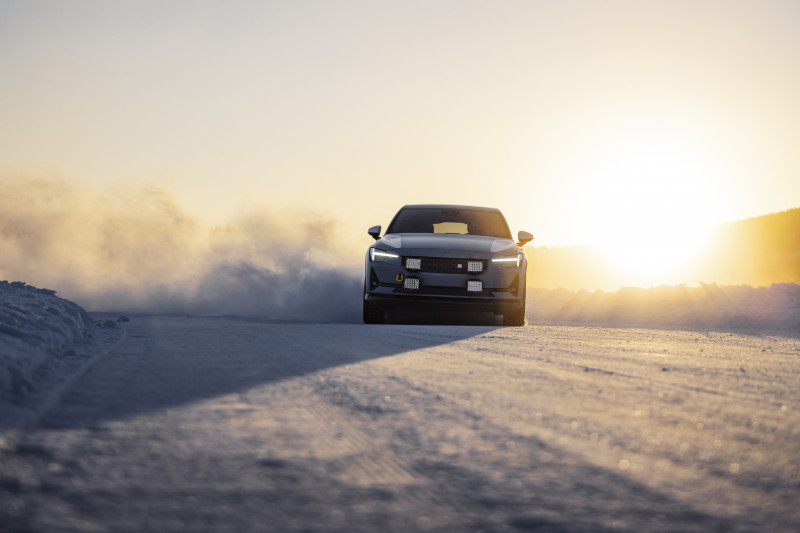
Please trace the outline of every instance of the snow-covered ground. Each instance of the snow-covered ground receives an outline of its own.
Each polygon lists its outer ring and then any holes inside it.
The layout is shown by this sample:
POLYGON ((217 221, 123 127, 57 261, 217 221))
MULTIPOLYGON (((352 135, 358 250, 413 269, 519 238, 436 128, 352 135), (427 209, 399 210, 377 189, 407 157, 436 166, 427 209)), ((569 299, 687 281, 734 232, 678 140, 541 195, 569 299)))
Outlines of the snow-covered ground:
POLYGON ((16 426, 46 404, 60 387, 71 377, 79 373, 87 363, 123 338, 124 330, 117 322, 108 320, 94 321, 83 308, 73 302, 58 297, 53 290, 36 288, 21 282, 0 281, 0 412, 0 431, 16 426))
POLYGON ((142 531, 211 533, 253 531, 371 533, 488 531, 493 533, 546 532, 800 532, 800 386, 800 338, 725 332, 538 325, 524 327, 336 324, 277 322, 229 317, 135 315, 125 326, 127 338, 99 359, 31 427, 0 447, 0 531, 55 532, 142 531))
POLYGON ((269 526, 282 531, 644 531, 797 531, 800 472, 798 468, 798 356, 800 352, 800 286, 787 284, 761 288, 716 286, 625 289, 613 293, 529 290, 528 327, 392 325, 360 326, 347 305, 325 323, 289 322, 285 320, 321 304, 310 293, 279 321, 266 321, 258 311, 271 303, 264 299, 249 318, 137 315, 130 321, 116 313, 91 316, 79 305, 23 283, 0 282, 0 531, 100 531, 104 530, 245 531, 269 526))
MULTIPOLYGON (((667 286, 648 289, 625 288, 615 292, 528 289, 528 319, 529 324, 555 324, 719 330, 800 336, 800 286, 793 284, 775 284, 769 287, 704 285, 699 287, 667 286)), ((124 330, 116 320, 93 320, 81 306, 57 296, 53 290, 39 289, 21 282, 0 281, 0 406, 3 410, 0 430, 16 425, 45 404, 55 391, 83 369, 95 357, 123 339, 124 330)), ((232 297, 217 294, 219 286, 199 294, 194 302, 184 302, 170 311, 192 314, 229 314, 279 320, 313 319, 325 322, 358 323, 358 281, 352 278, 334 292, 323 283, 310 283, 306 291, 295 290, 295 297, 290 298, 283 292, 261 290, 261 284, 246 283, 239 278, 232 297)))

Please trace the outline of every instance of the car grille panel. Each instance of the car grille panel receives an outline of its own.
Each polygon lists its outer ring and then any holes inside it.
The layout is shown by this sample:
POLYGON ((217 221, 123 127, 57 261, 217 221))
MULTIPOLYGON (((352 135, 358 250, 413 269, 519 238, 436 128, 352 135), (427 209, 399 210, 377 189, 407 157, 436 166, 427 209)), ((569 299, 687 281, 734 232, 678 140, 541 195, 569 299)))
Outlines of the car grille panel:
POLYGON ((486 270, 486 265, 484 260, 453 258, 422 257, 419 271, 429 273, 456 274, 474 274, 482 272, 486 270), (480 272, 470 272, 467 266, 471 263, 480 262, 481 266, 480 272))

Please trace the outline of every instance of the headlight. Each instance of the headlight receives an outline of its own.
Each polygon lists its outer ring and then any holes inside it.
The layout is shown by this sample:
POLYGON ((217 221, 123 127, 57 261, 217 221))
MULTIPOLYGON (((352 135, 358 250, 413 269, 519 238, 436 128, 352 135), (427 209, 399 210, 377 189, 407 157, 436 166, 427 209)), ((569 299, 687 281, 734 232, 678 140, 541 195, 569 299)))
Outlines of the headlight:
POLYGON ((519 253, 512 256, 505 256, 492 259, 492 263, 498 264, 503 267, 508 268, 515 268, 519 267, 522 263, 523 253, 519 253))
POLYGON ((383 262, 399 258, 399 255, 388 252, 380 249, 374 248, 370 248, 369 253, 370 260, 374 262, 383 262))

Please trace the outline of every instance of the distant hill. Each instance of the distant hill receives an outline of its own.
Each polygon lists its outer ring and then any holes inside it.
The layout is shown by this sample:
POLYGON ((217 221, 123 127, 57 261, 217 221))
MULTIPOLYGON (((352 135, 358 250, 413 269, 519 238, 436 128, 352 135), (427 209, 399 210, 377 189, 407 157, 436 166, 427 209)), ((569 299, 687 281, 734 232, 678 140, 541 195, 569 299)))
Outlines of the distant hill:
MULTIPOLYGON (((729 285, 769 286, 774 283, 794 282, 800 285, 800 208, 724 224, 717 227, 703 253, 676 275, 678 279, 668 283, 679 284, 715 283, 729 285)), ((601 250, 588 246, 531 248, 527 250, 529 259, 528 286, 541 288, 594 289, 610 290, 629 285, 621 274, 608 264, 601 250)))
POLYGON ((698 267, 699 272, 713 278, 708 281, 728 284, 769 285, 773 283, 788 282, 800 283, 800 208, 790 210, 721 225, 717 230, 709 248, 698 267))

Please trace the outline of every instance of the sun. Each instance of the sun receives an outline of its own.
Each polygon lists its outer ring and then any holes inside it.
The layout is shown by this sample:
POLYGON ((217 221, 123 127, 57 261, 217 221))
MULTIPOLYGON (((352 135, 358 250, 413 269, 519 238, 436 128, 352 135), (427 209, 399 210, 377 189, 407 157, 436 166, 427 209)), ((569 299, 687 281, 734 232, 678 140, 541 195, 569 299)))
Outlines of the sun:
POLYGON ((595 140, 583 167, 586 177, 581 218, 589 241, 599 248, 610 265, 624 276, 627 284, 643 286, 697 281, 684 279, 682 270, 696 258, 706 243, 714 223, 719 219, 724 189, 721 185, 724 174, 719 153, 711 141, 694 130, 661 124, 630 125, 614 129, 601 139, 595 140))

